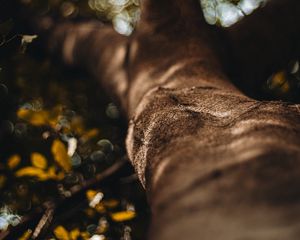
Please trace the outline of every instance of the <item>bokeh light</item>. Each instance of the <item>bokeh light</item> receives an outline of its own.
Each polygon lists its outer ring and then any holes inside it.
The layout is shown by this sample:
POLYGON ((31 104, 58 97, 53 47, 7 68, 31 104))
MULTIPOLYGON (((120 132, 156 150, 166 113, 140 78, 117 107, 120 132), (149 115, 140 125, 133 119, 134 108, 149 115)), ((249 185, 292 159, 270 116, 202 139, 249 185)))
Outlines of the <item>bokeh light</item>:
POLYGON ((126 35, 130 35, 134 29, 135 26, 139 19, 140 13, 139 0, 89 0, 88 3, 89 7, 94 11, 100 16, 102 17, 104 16, 113 23, 115 30, 121 34, 126 35))
POLYGON ((228 27, 232 25, 237 22, 246 15, 250 14, 256 9, 261 6, 265 4, 268 0, 200 0, 203 9, 204 15, 206 19, 209 24, 216 24, 224 27, 228 27))

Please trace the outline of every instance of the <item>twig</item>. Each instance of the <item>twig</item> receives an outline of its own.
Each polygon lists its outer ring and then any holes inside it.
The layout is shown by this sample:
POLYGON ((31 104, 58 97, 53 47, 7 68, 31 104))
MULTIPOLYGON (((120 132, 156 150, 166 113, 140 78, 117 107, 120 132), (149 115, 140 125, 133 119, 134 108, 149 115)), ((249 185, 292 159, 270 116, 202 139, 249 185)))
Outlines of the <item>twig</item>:
POLYGON ((31 239, 39 239, 43 233, 47 232, 52 222, 55 217, 56 209, 68 204, 65 204, 73 200, 88 189, 98 185, 101 181, 105 180, 120 170, 124 165, 127 161, 127 157, 124 157, 120 160, 119 160, 114 164, 102 172, 98 174, 93 178, 83 182, 80 186, 75 186, 70 189, 71 194, 67 197, 61 197, 57 202, 52 201, 46 203, 46 210, 44 210, 42 215, 43 216, 39 217, 42 212, 41 208, 36 209, 34 213, 23 217, 21 223, 16 226, 17 227, 12 227, 7 230, 0 233, 0 240, 9 239, 13 239, 10 235, 16 235, 16 231, 17 232, 24 229, 32 222, 39 221, 34 228, 33 234, 31 239))
POLYGON ((45 211, 45 212, 37 225, 32 235, 32 239, 34 239, 38 238, 41 232, 42 231, 50 225, 53 218, 54 217, 55 205, 51 202, 45 211))

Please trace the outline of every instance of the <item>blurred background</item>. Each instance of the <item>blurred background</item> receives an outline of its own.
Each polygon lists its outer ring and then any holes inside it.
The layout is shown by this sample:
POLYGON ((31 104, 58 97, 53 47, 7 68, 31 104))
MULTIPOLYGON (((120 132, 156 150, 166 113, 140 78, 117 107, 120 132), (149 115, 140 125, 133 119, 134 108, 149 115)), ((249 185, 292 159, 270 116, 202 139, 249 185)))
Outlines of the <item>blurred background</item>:
POLYGON ((17 2, 1 0, 0 5, 1 16, 0 25, 0 129, 0 239, 31 239, 34 235, 41 239, 127 239, 144 239, 149 219, 149 211, 144 192, 129 163, 122 164, 126 158, 124 147, 124 139, 127 127, 116 105, 107 98, 98 84, 79 71, 62 67, 54 60, 44 55, 34 43, 39 37, 29 32, 26 27, 18 18, 19 8, 24 7, 39 15, 49 14, 58 20, 69 19, 98 18, 103 21, 113 23, 121 34, 130 34, 137 18, 139 8, 136 1, 27 1, 17 2), (116 168, 107 175, 107 169, 116 168))
MULTIPOLYGON (((145 239, 149 220, 149 209, 144 192, 126 158, 124 142, 127 127, 118 108, 104 93, 99 85, 80 71, 63 67, 54 60, 43 54, 35 43, 40 36, 31 33, 17 16, 25 6, 38 15, 50 15, 56 20, 76 20, 95 18, 112 25, 116 31, 127 36, 132 34, 140 16, 140 0, 22 0, 18 1, 0 0, 0 239, 31 239, 35 237, 41 239, 91 239, 95 240, 114 239, 145 239)), ((201 0, 201 5, 208 23, 223 28, 228 27, 265 4, 265 0, 201 0)), ((272 74, 261 87, 264 99, 280 99, 300 102, 300 75, 298 59, 291 59, 288 66, 272 74)))

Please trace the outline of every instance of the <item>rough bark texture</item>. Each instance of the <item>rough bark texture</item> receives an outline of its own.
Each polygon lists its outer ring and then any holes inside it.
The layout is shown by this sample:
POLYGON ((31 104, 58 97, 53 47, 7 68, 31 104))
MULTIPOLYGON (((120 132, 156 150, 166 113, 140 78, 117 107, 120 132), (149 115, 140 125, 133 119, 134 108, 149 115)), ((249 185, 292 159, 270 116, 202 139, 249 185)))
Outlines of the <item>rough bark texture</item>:
MULTIPOLYGON (((142 18, 136 32, 129 38, 118 35, 111 28, 98 23, 72 24, 66 23, 55 28, 50 38, 52 52, 62 56, 63 61, 71 65, 84 66, 95 78, 100 80, 105 89, 118 100, 129 120, 129 129, 126 143, 129 157, 135 167, 141 181, 147 191, 153 214, 149 238, 157 240, 179 239, 218 239, 227 240, 248 239, 263 240, 300 239, 300 106, 281 102, 265 102, 253 100, 239 91, 226 76, 220 56, 223 51, 214 28, 206 25, 197 0, 143 0, 142 18)), ((252 37, 237 25, 228 32, 235 58, 239 62, 237 76, 242 76, 249 73, 249 64, 259 78, 271 70, 281 62, 281 57, 291 56, 298 47, 294 41, 300 31, 288 28, 288 24, 299 19, 300 14, 299 1, 292 0, 282 1, 273 0, 265 9, 244 20, 252 29, 248 29, 261 39, 250 48, 246 47, 253 44, 252 37), (262 48, 259 41, 270 41, 256 62, 254 54, 262 48), (282 35, 270 40, 265 40, 266 31, 282 35), (256 29, 256 19, 263 24, 256 29), (274 22, 281 27, 269 28, 274 22), (280 20, 276 14, 284 14, 280 20)))

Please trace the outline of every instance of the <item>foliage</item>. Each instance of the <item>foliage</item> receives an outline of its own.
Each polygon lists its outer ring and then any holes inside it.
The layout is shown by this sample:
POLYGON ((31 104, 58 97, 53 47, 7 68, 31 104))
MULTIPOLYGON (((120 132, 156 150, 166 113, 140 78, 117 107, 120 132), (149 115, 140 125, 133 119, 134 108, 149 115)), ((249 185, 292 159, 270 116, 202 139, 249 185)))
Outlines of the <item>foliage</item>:
MULTIPOLYGON (((115 104, 109 102, 95 82, 81 76, 79 72, 59 68, 57 64, 41 54, 35 42, 39 40, 38 36, 24 30, 15 18, 15 5, 11 4, 8 10, 4 9, 0 19, 0 108, 1 112, 0 125, 0 196, 2 208, 0 212, 0 229, 10 229, 31 214, 37 212, 41 207, 47 214, 47 204, 70 197, 74 189, 82 188, 91 180, 119 161, 125 154, 123 143, 125 126, 120 117, 120 112, 115 104)), ((95 236, 99 239, 140 239, 144 236, 148 218, 145 196, 131 168, 126 165, 121 174, 113 175, 113 181, 103 184, 99 183, 96 187, 84 189, 83 198, 71 204, 69 208, 59 209, 57 216, 44 235, 46 239, 89 239, 95 236)), ((43 1, 36 0, 21 1, 35 12, 52 15, 56 20, 95 17, 103 21, 112 21, 116 30, 128 36, 132 31, 139 18, 139 2, 135 0, 109 1, 103 0, 76 1, 54 0, 43 1)), ((205 16, 209 23, 225 26, 230 25, 259 6, 263 0, 239 1, 215 0, 211 1, 201 0, 205 16)), ((296 58, 284 69, 270 76, 264 87, 266 96, 283 98, 289 100, 299 99, 300 79, 299 63, 296 58)), ((35 232, 35 226, 29 224, 28 228, 17 234, 19 239, 30 239, 35 232)))
MULTIPOLYGON (((148 211, 144 194, 131 168, 128 164, 112 176, 109 182, 101 181, 91 188, 85 188, 110 167, 119 162, 124 156, 125 152, 123 144, 126 125, 122 122, 117 106, 109 101, 103 94, 97 83, 82 77, 80 72, 69 72, 60 68, 48 58, 40 55, 40 51, 35 44, 39 37, 23 30, 14 17, 14 8, 5 20, 1 18, 0 25, 1 42, 0 51, 0 107, 2 112, 0 119, 0 196, 2 209, 0 213, 0 238, 4 237, 5 229, 12 230, 13 239, 29 239, 36 234, 36 220, 42 221, 44 216, 53 216, 52 224, 42 234, 42 239, 89 239, 93 237, 100 239, 119 239, 126 235, 126 239, 143 239, 148 219, 148 211), (14 226, 22 225, 27 218, 31 219, 22 231, 16 230, 14 226), (49 213, 49 204, 58 203, 58 209, 49 213), (39 213, 41 209, 45 213, 41 218, 39 213), (79 194, 72 194, 79 189, 79 194), (97 193, 92 198, 90 193, 97 193), (68 204, 63 203, 69 198, 68 204)), ((73 18, 77 16, 105 18, 89 8, 87 1, 34 1, 25 1, 34 11, 52 14, 57 18, 73 18)))
POLYGON ((139 2, 138 0, 120 0, 122 1, 114 0, 113 1, 107 0, 88 0, 89 7, 96 12, 98 16, 105 16, 112 21, 114 28, 120 33, 126 35, 130 35, 132 32, 139 18, 140 13, 139 2))
POLYGON ((267 2, 267 0, 200 0, 204 13, 206 19, 208 23, 212 24, 216 24, 220 25, 224 27, 228 27, 232 25, 245 16, 250 14, 256 9, 267 2))

